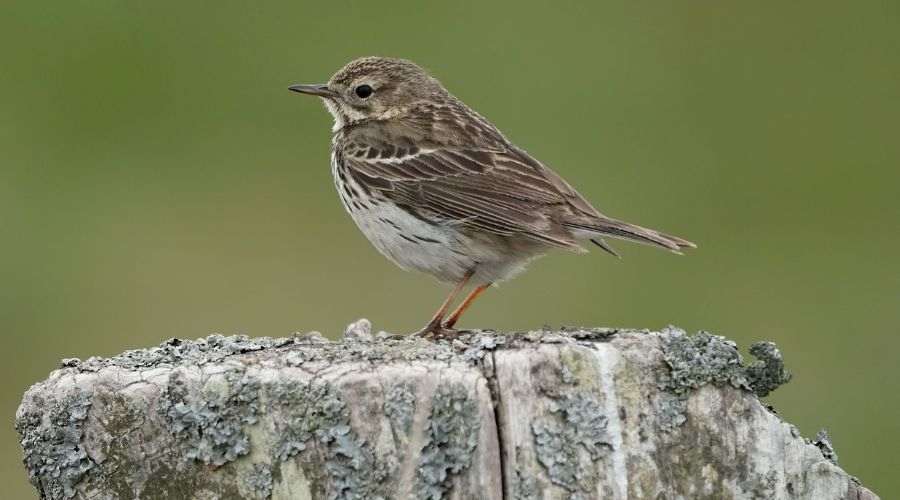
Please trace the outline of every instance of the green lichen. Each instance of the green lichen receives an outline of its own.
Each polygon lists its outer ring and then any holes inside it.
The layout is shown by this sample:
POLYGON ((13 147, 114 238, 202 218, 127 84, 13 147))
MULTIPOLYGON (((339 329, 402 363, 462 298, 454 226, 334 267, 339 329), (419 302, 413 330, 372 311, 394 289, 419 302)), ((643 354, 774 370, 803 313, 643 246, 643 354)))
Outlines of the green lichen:
POLYGON ((421 451, 417 472, 416 499, 441 500, 450 490, 452 478, 470 467, 473 453, 476 447, 479 433, 478 408, 468 389, 463 384, 444 384, 439 386, 432 400, 432 408, 428 425, 426 430, 427 440, 421 451))
POLYGON ((256 379, 246 376, 243 370, 236 369, 226 373, 223 388, 208 383, 197 393, 190 393, 182 371, 173 372, 163 396, 160 411, 166 419, 172 433, 184 449, 184 457, 212 465, 220 466, 250 452, 250 441, 245 427, 257 423, 259 412, 259 383, 256 379))
POLYGON ((76 487, 96 465, 88 456, 81 443, 84 435, 84 423, 92 404, 92 392, 74 389, 53 400, 35 401, 17 416, 16 428, 21 438, 21 444, 25 452, 24 461, 31 482, 40 491, 43 498, 60 499, 73 498, 77 492, 76 487))

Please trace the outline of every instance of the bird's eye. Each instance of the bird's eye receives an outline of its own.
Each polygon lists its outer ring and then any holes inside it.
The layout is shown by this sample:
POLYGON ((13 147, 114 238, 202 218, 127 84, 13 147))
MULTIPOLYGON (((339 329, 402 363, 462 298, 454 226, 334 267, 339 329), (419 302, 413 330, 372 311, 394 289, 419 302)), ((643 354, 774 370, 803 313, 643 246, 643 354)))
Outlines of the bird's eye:
POLYGON ((360 98, 364 99, 370 97, 374 93, 374 89, 369 85, 364 84, 356 87, 355 90, 355 94, 360 98))

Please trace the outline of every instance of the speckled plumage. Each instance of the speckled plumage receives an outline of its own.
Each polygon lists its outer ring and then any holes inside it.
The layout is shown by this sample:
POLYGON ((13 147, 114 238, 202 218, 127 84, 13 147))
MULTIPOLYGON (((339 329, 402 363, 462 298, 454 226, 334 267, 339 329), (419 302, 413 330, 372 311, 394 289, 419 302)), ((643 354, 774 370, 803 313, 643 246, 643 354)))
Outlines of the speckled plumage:
POLYGON ((676 252, 692 242, 607 217, 600 213, 561 177, 509 141, 497 128, 446 90, 439 82, 410 61, 376 57, 354 60, 334 75, 327 84, 295 86, 292 90, 320 96, 335 120, 331 159, 335 182, 343 204, 359 228, 380 252, 402 268, 426 272, 443 281, 457 283, 472 282, 482 287, 507 279, 522 271, 527 262, 553 248, 584 252, 579 242, 590 240, 609 252, 614 253, 601 237, 607 236, 655 245, 676 252))

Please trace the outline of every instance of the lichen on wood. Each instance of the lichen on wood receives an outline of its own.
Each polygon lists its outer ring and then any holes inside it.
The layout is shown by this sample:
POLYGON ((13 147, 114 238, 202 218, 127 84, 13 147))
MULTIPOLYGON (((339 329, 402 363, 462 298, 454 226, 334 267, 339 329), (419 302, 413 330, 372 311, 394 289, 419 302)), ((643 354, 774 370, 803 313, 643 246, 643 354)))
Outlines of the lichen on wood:
POLYGON ((173 339, 153 348, 132 350, 109 358, 71 359, 26 393, 16 418, 28 474, 43 499, 185 498, 322 499, 588 499, 693 498, 876 499, 836 465, 836 453, 824 433, 810 442, 758 400, 789 379, 781 353, 773 343, 754 343, 749 352, 758 360, 746 365, 733 342, 704 332, 692 336, 672 327, 661 332, 573 328, 515 333, 480 331, 436 342, 372 332, 368 320, 351 323, 342 342, 331 342, 316 332, 279 339, 214 335, 191 341, 173 339))

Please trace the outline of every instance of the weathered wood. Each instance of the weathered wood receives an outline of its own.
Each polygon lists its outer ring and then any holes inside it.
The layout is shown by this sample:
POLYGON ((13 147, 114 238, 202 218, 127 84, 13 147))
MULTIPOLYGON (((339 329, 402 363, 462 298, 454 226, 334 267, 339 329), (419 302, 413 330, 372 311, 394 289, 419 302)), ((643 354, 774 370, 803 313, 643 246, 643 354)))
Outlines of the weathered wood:
POLYGON ((65 360, 62 367, 26 393, 16 418, 30 479, 44 498, 122 499, 126 498, 421 499, 677 499, 681 498, 858 499, 878 498, 838 467, 825 437, 813 444, 760 403, 756 394, 766 394, 788 378, 775 345, 762 342, 750 350, 760 361, 745 367, 733 343, 707 333, 690 336, 674 329, 657 332, 598 329, 514 334, 476 332, 447 343, 370 334, 366 320, 350 326, 343 342, 330 342, 316 334, 280 339, 212 336, 194 341, 172 340, 152 349, 130 351, 109 359, 65 360))

